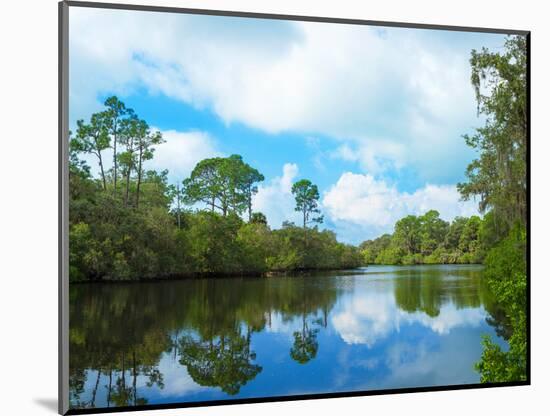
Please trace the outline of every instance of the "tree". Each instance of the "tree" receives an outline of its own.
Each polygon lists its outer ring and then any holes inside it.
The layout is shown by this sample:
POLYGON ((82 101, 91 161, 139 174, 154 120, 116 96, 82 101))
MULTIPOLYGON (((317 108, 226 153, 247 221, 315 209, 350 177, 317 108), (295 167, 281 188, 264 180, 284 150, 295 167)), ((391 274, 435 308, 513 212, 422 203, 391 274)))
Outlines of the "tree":
POLYGON ((158 131, 151 131, 145 120, 137 120, 135 126, 137 153, 137 175, 136 198, 136 208, 139 208, 140 188, 143 175, 143 163, 148 160, 152 159, 154 154, 154 146, 163 143, 164 141, 160 132, 158 131))
POLYGON ((182 189, 179 183, 178 182, 175 186, 173 185, 170 186, 170 190, 171 200, 175 200, 176 208, 175 207, 176 213, 176 217, 178 228, 181 229, 181 207, 183 200, 183 194, 182 189))
POLYGON ((458 248, 461 235, 465 226, 468 221, 468 218, 462 217, 456 217, 451 224, 446 235, 445 236, 443 244, 444 248, 448 250, 458 248))
POLYGON ((259 212, 254 212, 256 213, 252 213, 252 214, 249 221, 250 223, 259 224, 268 225, 267 219, 265 215, 263 213, 259 212))
POLYGON ((365 264, 375 264, 378 256, 381 252, 389 247, 391 243, 392 237, 390 234, 383 234, 383 235, 373 240, 368 240, 361 243, 359 247, 363 256, 365 264))
POLYGON ((509 230, 517 220, 525 226, 527 211, 526 189, 527 183, 527 127, 528 123, 526 103, 527 97, 527 73, 526 68, 527 52, 525 36, 515 36, 506 39, 504 52, 492 52, 485 48, 480 51, 472 51, 470 62, 472 68, 471 81, 475 91, 479 114, 485 116, 485 125, 477 130, 473 136, 464 135, 467 145, 479 151, 479 158, 474 160, 467 168, 466 175, 467 181, 458 185, 458 189, 465 200, 474 197, 480 197, 479 207, 482 212, 493 209, 496 215, 504 219, 509 230))
POLYGON ((485 220, 467 224, 459 243, 463 250, 467 244, 472 249, 472 235, 476 235, 475 249, 479 246, 479 240, 494 245, 488 252, 485 259, 485 276, 491 289, 512 325, 512 334, 509 341, 510 349, 506 352, 486 338, 483 342, 484 348, 481 360, 476 367, 480 373, 482 382, 516 381, 526 379, 526 288, 527 284, 526 267, 527 171, 527 138, 528 126, 527 103, 527 37, 519 35, 507 38, 503 51, 492 52, 485 48, 480 51, 473 50, 470 61, 472 70, 471 81, 475 91, 478 111, 485 119, 485 125, 477 130, 473 136, 464 136, 467 144, 479 151, 479 157, 468 166, 466 172, 466 182, 457 185, 464 200, 479 196, 479 210, 487 213, 485 220))
POLYGON ((316 214, 320 213, 320 209, 318 207, 319 194, 317 186, 313 184, 308 179, 303 179, 293 184, 292 189, 292 193, 295 197, 296 206, 295 211, 302 213, 303 221, 303 228, 306 229, 308 223, 314 222, 315 223, 322 223, 323 219, 323 216, 316 217, 312 217, 312 214, 316 214))
POLYGON ((233 154, 227 158, 221 158, 218 165, 219 173, 219 177, 221 185, 221 192, 220 194, 221 200, 222 213, 225 217, 230 211, 239 215, 245 211, 247 202, 244 190, 245 186, 244 179, 248 165, 243 162, 242 156, 233 154))
POLYGON ((488 284, 498 303, 503 308, 507 319, 511 323, 512 332, 509 341, 509 351, 504 351, 488 337, 484 337, 483 342, 484 349, 480 361, 476 363, 476 369, 480 372, 481 382, 502 382, 526 380, 527 374, 527 333, 526 329, 527 321, 527 265, 525 260, 526 232, 519 226, 515 226, 507 237, 487 253, 485 274, 488 284))
POLYGON ((133 170, 136 165, 136 143, 138 138, 140 127, 140 121, 131 109, 130 111, 129 109, 130 117, 123 119, 120 123, 121 127, 118 139, 121 144, 125 146, 125 150, 119 153, 117 157, 120 164, 123 170, 123 174, 125 178, 125 194, 124 203, 127 207, 129 199, 130 178, 133 170))
POLYGON ((252 221, 252 198, 258 191, 258 187, 253 184, 263 181, 265 179, 263 175, 257 170, 253 168, 247 164, 243 164, 241 176, 242 180, 242 188, 248 210, 249 221, 252 221))
POLYGON ((418 217, 413 215, 409 215, 399 220, 395 225, 394 241, 398 247, 405 251, 408 255, 414 254, 419 252, 421 223, 418 217))
POLYGON ((465 225, 459 240, 458 248, 465 253, 473 253, 478 249, 479 245, 479 230, 481 222, 480 218, 476 216, 471 216, 468 220, 465 225))
POLYGON ((127 110, 125 104, 119 100, 115 95, 107 98, 104 104, 108 109, 101 114, 108 131, 112 138, 113 152, 113 176, 114 192, 116 195, 117 187, 117 177, 118 173, 117 168, 118 167, 117 148, 118 136, 121 131, 121 119, 127 114, 127 110))
POLYGON ((83 120, 77 120, 77 128, 76 137, 72 138, 70 144, 72 151, 89 153, 97 156, 103 188, 106 191, 106 181, 102 153, 106 149, 110 147, 110 140, 106 123, 104 118, 99 114, 93 114, 90 119, 90 123, 86 124, 83 120))
POLYGON ((211 158, 200 161, 193 170, 190 177, 184 180, 185 203, 191 204, 202 202, 207 204, 212 212, 216 209, 220 210, 224 216, 231 212, 241 216, 247 209, 250 221, 252 213, 252 197, 258 190, 253 184, 264 179, 263 175, 249 165, 245 163, 240 155, 232 155, 226 158, 211 158))
POLYGON ((439 212, 435 210, 430 210, 419 218, 420 224, 420 232, 421 246, 420 248, 422 255, 430 255, 439 245, 444 239, 449 227, 448 223, 439 217, 439 212))
POLYGON ((201 160, 195 167, 191 173, 190 177, 183 181, 184 202, 190 205, 200 202, 205 203, 210 206, 211 213, 216 208, 223 210, 219 202, 221 198, 222 188, 222 183, 220 175, 220 170, 221 158, 211 158, 201 160))

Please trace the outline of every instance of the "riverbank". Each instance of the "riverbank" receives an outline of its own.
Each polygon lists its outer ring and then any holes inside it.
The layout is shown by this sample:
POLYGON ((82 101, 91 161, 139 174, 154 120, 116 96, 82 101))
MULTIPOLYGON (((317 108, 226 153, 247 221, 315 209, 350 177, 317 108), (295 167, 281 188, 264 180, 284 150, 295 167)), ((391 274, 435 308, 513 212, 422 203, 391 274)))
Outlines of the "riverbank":
POLYGON ((203 279, 232 278, 236 279, 243 278, 270 278, 294 276, 302 276, 326 274, 333 272, 337 272, 341 274, 354 274, 363 268, 368 266, 360 266, 355 268, 350 267, 338 268, 316 269, 303 269, 280 271, 254 272, 204 272, 182 273, 167 275, 163 275, 155 277, 146 277, 134 279, 120 279, 100 278, 102 279, 93 278, 71 281, 71 284, 102 283, 134 283, 145 282, 168 281, 173 281, 203 279))

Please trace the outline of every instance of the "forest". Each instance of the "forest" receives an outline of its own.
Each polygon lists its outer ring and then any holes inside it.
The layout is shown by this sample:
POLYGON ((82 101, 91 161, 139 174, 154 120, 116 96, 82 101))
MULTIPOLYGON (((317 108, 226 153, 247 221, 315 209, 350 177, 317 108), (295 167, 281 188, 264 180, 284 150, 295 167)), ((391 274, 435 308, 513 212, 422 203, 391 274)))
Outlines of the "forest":
POLYGON ((301 225, 285 221, 280 229, 271 229, 264 214, 252 211, 252 198, 264 176, 244 161, 240 155, 205 159, 197 163, 190 176, 181 183, 168 184, 168 171, 145 170, 145 163, 154 157, 156 147, 163 144, 163 137, 114 95, 106 100, 104 110, 91 116, 89 121, 79 120, 75 134, 70 133, 70 236, 70 281, 140 280, 203 275, 257 275, 295 271, 354 268, 361 265, 362 257, 357 247, 338 242, 334 233, 328 230, 320 231, 317 226, 323 219, 318 205, 319 193, 317 186, 306 178, 293 183, 292 192, 295 198, 295 210, 300 213, 301 225), (84 155, 96 160, 100 177, 94 177, 84 155), (107 157, 113 163, 111 168, 105 169, 107 157))
POLYGON ((488 214, 482 219, 476 215, 469 218, 461 217, 456 217, 450 224, 439 217, 439 212, 431 210, 420 216, 409 215, 399 220, 395 225, 393 234, 385 234, 373 240, 365 241, 359 245, 365 264, 401 264, 405 265, 420 264, 471 264, 482 263, 487 250, 493 243, 493 214, 488 214))

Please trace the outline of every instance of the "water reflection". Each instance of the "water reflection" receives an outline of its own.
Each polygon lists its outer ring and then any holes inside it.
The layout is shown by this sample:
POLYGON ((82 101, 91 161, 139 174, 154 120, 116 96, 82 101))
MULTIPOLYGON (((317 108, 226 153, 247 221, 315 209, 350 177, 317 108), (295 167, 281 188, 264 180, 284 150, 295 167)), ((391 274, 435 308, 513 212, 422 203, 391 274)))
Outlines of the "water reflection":
POLYGON ((259 279, 213 279, 131 284, 72 285, 70 295, 70 399, 72 408, 122 406, 239 397, 247 397, 459 383, 479 381, 472 367, 480 352, 480 336, 483 332, 506 337, 506 324, 484 285, 479 267, 464 266, 373 267, 362 273, 259 279), (421 363, 428 356, 447 364, 449 371, 425 373, 421 363), (462 368, 451 368, 461 362, 462 368))

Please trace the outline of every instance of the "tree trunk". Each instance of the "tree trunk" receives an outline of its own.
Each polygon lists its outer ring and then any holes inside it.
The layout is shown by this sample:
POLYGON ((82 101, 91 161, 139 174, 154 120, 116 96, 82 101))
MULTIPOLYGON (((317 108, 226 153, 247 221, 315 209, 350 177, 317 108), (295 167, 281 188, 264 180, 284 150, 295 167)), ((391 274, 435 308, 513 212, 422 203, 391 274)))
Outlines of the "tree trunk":
POLYGON ((106 181, 102 159, 101 153, 98 149, 98 155, 100 170, 101 175, 102 179, 103 187, 104 191, 106 191, 106 181))
POLYGON ((117 138, 116 136, 117 122, 115 119, 114 123, 113 132, 113 154, 114 174, 114 193, 116 196, 117 184, 117 138))
POLYGON ((252 195, 252 191, 250 187, 249 188, 247 194, 248 210, 249 222, 251 221, 252 209, 252 200, 251 202, 252 195))
POLYGON ((136 210, 139 206, 139 203, 140 189, 142 173, 142 160, 143 150, 142 146, 140 146, 139 151, 138 173, 136 192, 136 210))
POLYGON ((129 165, 128 170, 126 177, 126 185, 125 202, 124 206, 128 206, 129 196, 129 185, 130 179, 131 165, 130 167, 129 165))
POLYGON ((177 217, 178 229, 181 229, 181 225, 180 210, 180 191, 179 184, 177 184, 177 196, 176 194, 177 202, 177 217))
MULTIPOLYGON (((307 249, 308 244, 307 239, 307 227, 306 229, 307 221, 307 213, 305 209, 303 211, 303 221, 304 239, 304 246, 306 251, 307 249)), ((305 267, 305 264, 302 265, 305 267)))

